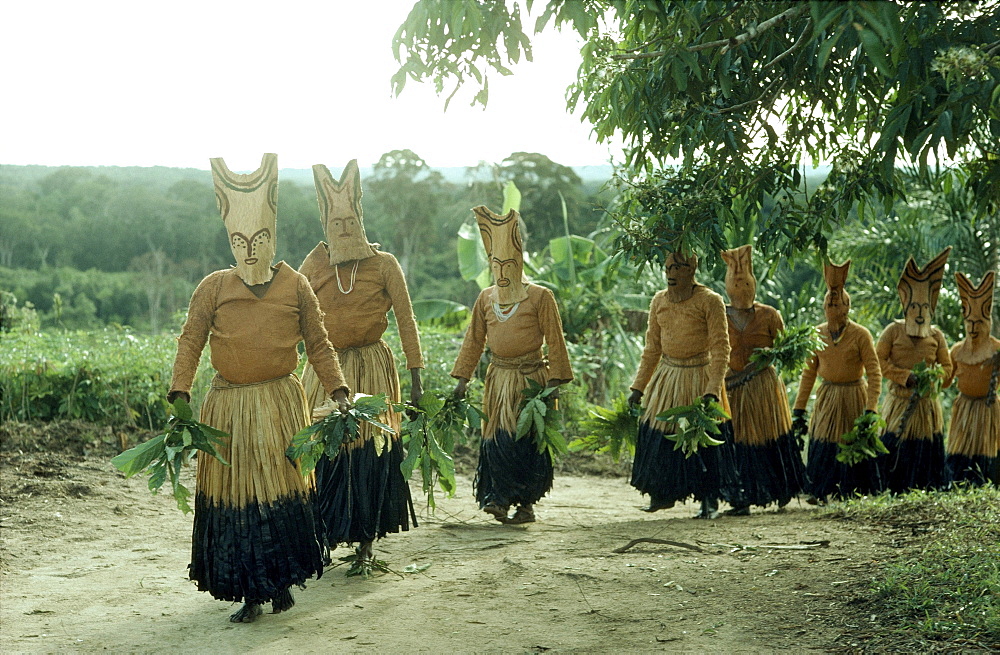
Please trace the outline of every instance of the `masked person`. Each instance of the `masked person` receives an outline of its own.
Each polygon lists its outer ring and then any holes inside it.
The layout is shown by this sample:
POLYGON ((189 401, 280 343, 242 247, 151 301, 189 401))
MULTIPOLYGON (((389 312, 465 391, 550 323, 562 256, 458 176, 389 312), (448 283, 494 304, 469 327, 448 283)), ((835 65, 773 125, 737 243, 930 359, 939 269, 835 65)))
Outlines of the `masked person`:
POLYGON ((729 365, 725 385, 731 409, 737 467, 743 492, 735 507, 726 513, 733 515, 749 515, 751 505, 762 507, 775 502, 782 508, 803 489, 804 467, 797 441, 791 430, 791 416, 784 387, 773 366, 762 368, 750 363, 750 357, 757 348, 771 347, 777 334, 785 328, 780 313, 774 308, 755 301, 756 283, 752 266, 752 246, 747 245, 720 253, 727 266, 725 283, 730 302, 726 307, 730 350, 729 365))
POLYGON ((793 410, 795 430, 809 435, 806 475, 806 489, 811 504, 824 503, 830 497, 841 499, 880 492, 883 487, 877 460, 872 458, 852 466, 839 462, 837 456, 842 437, 853 429, 855 420, 864 413, 876 411, 881 390, 881 369, 871 333, 864 327, 848 319, 851 300, 844 287, 851 264, 850 260, 840 265, 827 264, 823 267, 827 290, 824 300, 824 311, 827 321, 817 327, 825 347, 810 358, 801 379, 793 410), (807 424, 806 408, 818 375, 821 382, 815 398, 812 421, 807 424))
POLYGON ((270 601, 274 613, 289 609, 294 603, 289 587, 321 575, 328 553, 315 509, 312 482, 303 478, 296 465, 284 455, 293 435, 311 422, 302 386, 294 372, 298 363, 297 345, 301 340, 327 395, 337 399, 345 410, 348 391, 334 350, 328 340, 319 305, 306 279, 283 262, 274 265, 278 170, 276 154, 266 154, 259 169, 251 174, 232 174, 221 158, 211 160, 217 204, 228 232, 236 267, 211 273, 196 287, 178 344, 168 401, 181 397, 190 400, 190 389, 206 339, 210 342, 212 366, 217 372, 200 410, 200 420, 231 435, 227 443, 218 449, 230 466, 199 452, 190 578, 219 600, 245 603, 230 619, 234 622, 251 622, 262 613, 261 605, 270 601))
POLYGON ((561 320, 554 296, 550 290, 526 281, 523 276, 523 253, 518 212, 512 210, 502 217, 483 206, 473 208, 488 257, 495 284, 480 292, 473 309, 472 318, 451 374, 458 381, 454 394, 464 398, 467 384, 475 370, 486 345, 490 351, 490 363, 486 373, 483 395, 483 411, 487 418, 484 422, 475 485, 476 498, 481 509, 503 523, 525 523, 535 521, 534 504, 552 488, 554 467, 548 453, 539 453, 531 433, 517 440, 517 421, 528 379, 553 388, 569 382, 573 376, 564 339, 561 320), (507 517, 512 504, 518 506, 513 516, 507 517), (547 358, 542 349, 543 343, 547 346, 547 358))
POLYGON ((723 382, 730 353, 725 306, 721 296, 694 281, 698 258, 693 254, 669 253, 665 263, 666 289, 658 292, 651 301, 644 349, 638 371, 631 387, 630 404, 643 405, 630 485, 651 497, 647 512, 669 508, 691 496, 702 503, 697 519, 718 517, 718 499, 739 502, 740 490, 734 458, 731 421, 721 423, 723 445, 703 448, 689 458, 663 435, 675 428, 654 418, 665 410, 694 403, 704 396, 717 400, 728 414, 729 406, 723 382))
POLYGON ((995 273, 990 270, 977 288, 961 272, 955 275, 961 301, 966 337, 952 347, 950 354, 952 360, 959 393, 953 402, 947 444, 947 464, 953 480, 979 486, 992 479, 995 484, 1000 484, 996 469, 998 452, 1000 448, 1000 405, 997 401, 997 387, 1000 374, 1000 341, 991 335, 995 273))
MULTIPOLYGON (((422 395, 420 370, 423 366, 418 333, 404 276, 396 258, 368 242, 363 223, 362 191, 357 160, 349 161, 338 183, 323 164, 313 166, 318 202, 327 242, 320 242, 299 267, 318 297, 330 339, 337 351, 347 382, 354 391, 370 395, 385 394, 388 402, 399 404, 401 392, 394 356, 382 337, 388 326, 387 312, 393 310, 411 379, 411 402, 416 403, 422 395)), ((379 418, 396 432, 391 435, 367 423, 361 425, 359 438, 343 445, 340 454, 332 460, 324 455, 317 464, 316 473, 320 506, 330 544, 358 543, 359 563, 373 558, 372 542, 390 533, 408 530, 412 504, 409 488, 399 468, 404 456, 399 431, 401 420, 398 412, 391 410, 379 418)), ((310 365, 304 371, 304 384, 311 406, 321 405, 325 398, 323 385, 310 365)))
POLYGON ((931 324, 950 247, 948 247, 921 269, 909 258, 897 286, 905 318, 889 324, 878 340, 876 347, 883 376, 890 381, 882 411, 887 426, 882 438, 889 453, 883 456, 884 476, 887 488, 895 494, 912 489, 939 489, 947 484, 943 431, 943 413, 939 398, 921 395, 916 388, 917 379, 912 370, 921 362, 941 365, 946 387, 952 373, 952 364, 943 333, 931 324))

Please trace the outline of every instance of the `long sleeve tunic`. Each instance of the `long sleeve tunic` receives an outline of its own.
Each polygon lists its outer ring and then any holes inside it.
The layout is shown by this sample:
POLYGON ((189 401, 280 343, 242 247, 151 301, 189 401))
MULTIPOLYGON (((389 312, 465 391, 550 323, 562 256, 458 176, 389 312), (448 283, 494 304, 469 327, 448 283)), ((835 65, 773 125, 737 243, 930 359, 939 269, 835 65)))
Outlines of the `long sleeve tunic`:
POLYGON ((877 410, 881 388, 882 372, 871 334, 867 329, 852 321, 848 321, 837 341, 833 340, 828 323, 819 325, 819 334, 826 347, 810 358, 802 377, 794 405, 795 409, 806 409, 817 375, 825 381, 836 384, 846 384, 860 380, 863 374, 866 378, 867 392, 865 408, 873 411, 877 410))
POLYGON ((307 354, 328 394, 340 389, 347 389, 335 352, 329 342, 317 299, 305 278, 281 261, 276 267, 271 283, 263 297, 258 298, 237 275, 235 269, 220 270, 206 276, 192 295, 187 319, 178 340, 171 389, 189 393, 206 340, 210 343, 212 367, 227 381, 238 384, 256 383, 281 377, 294 372, 298 364, 297 344, 303 340, 307 354))
POLYGON ((784 327, 782 318, 778 310, 770 306, 755 302, 753 306, 754 312, 751 318, 742 330, 737 327, 732 320, 727 321, 730 347, 729 368, 734 371, 743 371, 749 363, 749 359, 755 349, 772 346, 777 335, 784 327))
POLYGON ((720 295, 698 284, 689 299, 679 302, 669 301, 667 290, 660 290, 651 301, 644 349, 638 371, 631 387, 643 392, 662 356, 677 359, 686 359, 707 353, 709 357, 707 386, 703 393, 712 393, 721 398, 724 378, 729 359, 730 349, 725 305, 720 295))
POLYGON ((551 291, 543 287, 530 283, 525 285, 528 296, 506 321, 501 321, 497 316, 492 303, 493 286, 481 291, 473 308, 472 318, 459 353, 451 373, 452 377, 471 379, 484 348, 488 344, 493 354, 506 358, 515 358, 529 355, 540 350, 544 342, 548 347, 548 378, 565 381, 574 379, 564 338, 561 319, 554 296, 551 291))
POLYGON ((924 337, 912 337, 906 334, 905 323, 901 320, 897 320, 887 326, 877 342, 876 349, 883 376, 900 386, 905 387, 909 375, 916 364, 923 361, 930 365, 936 363, 942 365, 944 385, 951 379, 953 366, 949 352, 943 333, 936 327, 932 328, 930 336, 924 337))
POLYGON ((299 271, 307 278, 325 314, 324 321, 331 342, 336 349, 365 346, 378 341, 388 327, 387 313, 393 309, 408 369, 424 367, 418 332, 410 298, 403 273, 397 259, 390 253, 378 251, 372 256, 357 261, 356 274, 351 261, 336 267, 331 265, 326 244, 322 242, 307 256, 299 271), (340 288, 350 291, 345 294, 340 288))

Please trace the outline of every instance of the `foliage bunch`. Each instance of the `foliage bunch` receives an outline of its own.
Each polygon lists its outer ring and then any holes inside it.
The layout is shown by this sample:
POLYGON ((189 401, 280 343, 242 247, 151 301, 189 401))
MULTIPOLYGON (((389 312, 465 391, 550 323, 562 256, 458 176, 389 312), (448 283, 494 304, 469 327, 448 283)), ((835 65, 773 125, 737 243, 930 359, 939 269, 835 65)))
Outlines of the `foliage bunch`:
POLYGON ((479 428, 481 421, 486 420, 485 414, 477 407, 464 398, 460 398, 452 394, 438 394, 434 392, 425 392, 418 406, 427 413, 438 441, 448 454, 453 452, 455 444, 464 443, 470 431, 479 428), (435 411, 431 410, 440 404, 440 408, 435 411))
POLYGON ((777 334, 771 347, 761 348, 756 348, 749 358, 750 364, 761 370, 773 365, 778 367, 786 376, 794 376, 804 367, 806 363, 817 351, 822 350, 825 346, 816 327, 804 324, 795 326, 787 326, 777 334))
POLYGON ((911 388, 912 393, 922 398, 931 398, 935 397, 939 394, 942 380, 944 376, 944 372, 942 367, 939 363, 927 364, 924 360, 916 364, 911 371, 915 378, 915 383, 911 388))
POLYGON ((885 420, 875 412, 865 412, 855 419, 852 429, 842 436, 836 456, 836 460, 849 466, 853 466, 870 459, 889 452, 879 437, 886 426, 885 420))
POLYGON ((192 511, 188 501, 191 492, 179 481, 181 467, 192 459, 197 451, 203 451, 217 458, 225 465, 229 465, 219 453, 216 446, 225 444, 230 435, 193 419, 193 410, 183 398, 178 398, 171 404, 174 414, 168 421, 168 427, 166 432, 111 459, 111 463, 128 477, 144 471, 150 476, 148 484, 150 490, 155 494, 169 477, 177 505, 185 514, 192 511))
POLYGON ((557 456, 568 452, 568 447, 561 430, 559 411, 556 405, 557 397, 552 397, 558 388, 545 386, 533 380, 527 379, 528 387, 521 392, 525 397, 517 420, 516 439, 520 439, 530 435, 539 453, 548 453, 550 460, 554 462, 557 456))
POLYGON ((676 432, 663 434, 665 438, 675 442, 674 450, 681 450, 688 459, 702 448, 722 445, 725 442, 715 439, 712 435, 721 435, 719 424, 731 419, 718 402, 704 396, 692 404, 674 407, 657 415, 655 420, 673 424, 676 432))
POLYGON ((404 444, 407 448, 407 454, 400 466, 404 479, 408 480, 414 469, 420 469, 423 490, 427 497, 428 508, 435 509, 434 488, 436 483, 450 496, 454 495, 456 486, 454 462, 451 455, 453 451, 455 431, 460 431, 456 422, 459 412, 463 416, 469 416, 453 396, 443 397, 435 392, 424 392, 416 408, 399 406, 398 411, 406 409, 408 413, 402 422, 401 431, 404 444), (439 431, 437 427, 443 423, 449 427, 439 431))
POLYGON ((304 428, 294 435, 286 452, 288 458, 299 461, 301 474, 306 477, 314 470, 317 463, 324 453, 330 459, 337 457, 343 444, 359 439, 361 423, 368 423, 389 433, 394 432, 390 426, 378 420, 378 416, 389 410, 385 394, 372 395, 357 394, 348 410, 343 413, 335 409, 323 418, 304 428))
POLYGON ((630 405, 624 393, 612 400, 612 408, 608 409, 597 405, 591 405, 588 416, 579 424, 585 435, 572 441, 568 445, 570 452, 591 451, 599 453, 610 453, 615 462, 619 461, 623 449, 630 454, 634 453, 638 429, 638 419, 642 410, 637 406, 630 405))

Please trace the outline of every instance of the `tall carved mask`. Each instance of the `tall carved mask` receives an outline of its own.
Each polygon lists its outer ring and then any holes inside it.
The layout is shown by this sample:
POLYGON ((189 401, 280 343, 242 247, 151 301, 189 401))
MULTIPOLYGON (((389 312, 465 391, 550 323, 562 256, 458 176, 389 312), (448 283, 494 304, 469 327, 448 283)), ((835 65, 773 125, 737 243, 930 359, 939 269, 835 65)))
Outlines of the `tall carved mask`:
POLYGON ((210 159, 217 205, 229 235, 230 247, 235 258, 237 275, 248 285, 267 283, 272 277, 271 265, 275 256, 276 212, 278 189, 277 154, 269 153, 263 155, 260 167, 254 172, 247 174, 237 174, 230 171, 221 157, 210 159))
POLYGON ((326 166, 319 164, 312 166, 321 219, 327 239, 331 265, 336 265, 344 262, 368 258, 375 254, 372 245, 368 242, 363 223, 363 214, 361 202, 362 192, 359 168, 356 160, 351 160, 344 169, 339 182, 335 180, 326 166))
POLYGON ((922 269, 917 267, 912 257, 908 259, 897 286, 900 300, 903 307, 906 332, 911 337, 928 337, 931 333, 932 321, 938 298, 946 262, 951 250, 950 245, 935 257, 922 269))
POLYGON ((978 287, 974 286, 968 278, 961 273, 956 273, 955 276, 961 301, 963 317, 966 331, 966 335, 969 340, 977 340, 989 337, 992 326, 992 310, 995 282, 995 273, 991 271, 986 274, 978 287))
POLYGON ((846 291, 845 284, 851 264, 851 259, 840 265, 829 263, 824 265, 824 277, 827 287, 827 291, 824 300, 824 312, 828 322, 832 326, 841 326, 846 323, 850 307, 850 297, 846 291))
POLYGON ((756 289, 756 279, 753 272, 752 259, 752 245, 745 245, 738 248, 723 251, 720 253, 727 266, 727 270, 725 278, 725 287, 732 306, 739 309, 748 309, 753 307, 756 289))
POLYGON ((502 305, 520 302, 528 298, 523 279, 523 247, 519 224, 519 213, 512 209, 504 216, 499 216, 484 206, 478 206, 473 209, 488 258, 491 272, 495 283, 496 301, 502 305))

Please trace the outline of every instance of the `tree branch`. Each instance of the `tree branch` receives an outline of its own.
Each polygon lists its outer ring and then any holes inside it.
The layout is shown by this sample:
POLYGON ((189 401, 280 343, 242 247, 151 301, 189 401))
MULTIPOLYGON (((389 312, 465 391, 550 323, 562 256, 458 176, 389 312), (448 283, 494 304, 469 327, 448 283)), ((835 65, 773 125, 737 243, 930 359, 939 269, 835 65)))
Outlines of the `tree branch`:
POLYGON ((809 18, 798 40, 793 45, 766 64, 762 70, 766 70, 772 67, 798 49, 805 43, 807 34, 811 25, 811 18, 809 18))

